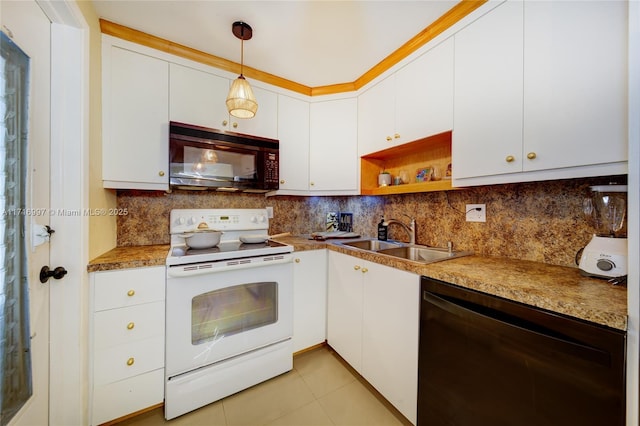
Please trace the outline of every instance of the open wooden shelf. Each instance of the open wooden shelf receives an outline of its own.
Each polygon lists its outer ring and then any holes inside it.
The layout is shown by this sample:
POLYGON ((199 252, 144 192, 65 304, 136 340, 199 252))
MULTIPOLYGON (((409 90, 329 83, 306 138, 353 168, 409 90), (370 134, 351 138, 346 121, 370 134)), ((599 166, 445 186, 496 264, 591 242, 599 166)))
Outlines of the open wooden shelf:
POLYGON ((453 189, 451 185, 451 179, 446 180, 425 182, 421 182, 387 186, 371 188, 361 188, 361 195, 383 195, 407 193, 412 193, 449 190, 453 189))
POLYGON ((451 130, 415 141, 366 155, 361 157, 361 195, 382 195, 452 190, 451 179, 444 179, 445 172, 451 161, 451 130), (406 184, 378 187, 378 176, 382 170, 389 172, 394 177, 399 175, 402 170, 408 174, 410 181, 406 184), (416 182, 416 170, 426 167, 438 167, 443 178, 441 180, 422 182, 416 182))

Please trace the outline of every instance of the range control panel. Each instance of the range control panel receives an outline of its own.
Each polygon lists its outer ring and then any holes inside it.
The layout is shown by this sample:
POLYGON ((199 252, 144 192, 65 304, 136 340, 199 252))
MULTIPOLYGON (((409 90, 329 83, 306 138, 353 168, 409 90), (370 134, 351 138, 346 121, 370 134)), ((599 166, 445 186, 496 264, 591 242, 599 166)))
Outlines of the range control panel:
POLYGON ((170 233, 173 234, 195 231, 199 229, 210 229, 222 231, 245 231, 260 230, 267 231, 269 226, 267 209, 173 209, 170 214, 170 233))

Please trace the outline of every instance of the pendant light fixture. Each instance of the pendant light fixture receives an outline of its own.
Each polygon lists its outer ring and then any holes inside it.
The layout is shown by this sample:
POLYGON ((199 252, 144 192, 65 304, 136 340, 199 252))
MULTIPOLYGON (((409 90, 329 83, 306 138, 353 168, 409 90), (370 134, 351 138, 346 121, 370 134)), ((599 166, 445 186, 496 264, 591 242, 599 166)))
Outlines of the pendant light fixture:
POLYGON ((239 118, 253 118, 257 110, 258 106, 256 99, 250 86, 243 75, 243 42, 252 38, 252 29, 247 23, 240 21, 235 21, 232 26, 232 31, 235 36, 241 40, 241 64, 240 75, 232 84, 228 95, 226 101, 228 112, 233 116, 239 118))

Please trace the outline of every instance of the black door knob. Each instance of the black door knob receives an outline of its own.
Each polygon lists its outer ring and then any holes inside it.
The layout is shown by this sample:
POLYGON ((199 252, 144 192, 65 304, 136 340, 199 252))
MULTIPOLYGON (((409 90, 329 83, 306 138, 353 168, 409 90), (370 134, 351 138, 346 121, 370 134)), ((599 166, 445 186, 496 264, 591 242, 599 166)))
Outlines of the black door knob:
POLYGON ((52 277, 55 279, 61 279, 67 274, 67 270, 63 267, 59 266, 52 270, 47 266, 42 266, 40 273, 40 282, 45 283, 52 277))

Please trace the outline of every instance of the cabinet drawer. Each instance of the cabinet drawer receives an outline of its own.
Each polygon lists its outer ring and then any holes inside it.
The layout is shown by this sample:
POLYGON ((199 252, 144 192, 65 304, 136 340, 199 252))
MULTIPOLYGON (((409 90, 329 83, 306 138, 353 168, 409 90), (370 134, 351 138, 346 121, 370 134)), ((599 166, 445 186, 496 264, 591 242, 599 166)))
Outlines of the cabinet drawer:
POLYGON ((106 348, 96 352, 94 364, 94 381, 95 385, 102 385, 114 382, 135 376, 153 370, 164 367, 164 337, 163 335, 127 344, 106 348), (129 361, 132 365, 127 365, 129 361))
POLYGON ((154 337, 164 335, 164 302, 160 301, 141 305, 123 308, 107 310, 98 312, 94 315, 94 347, 95 350, 116 346, 154 337))
POLYGON ((120 307, 130 306, 145 303, 164 300, 165 290, 165 266, 160 267, 142 268, 114 271, 96 272, 94 276, 94 310, 98 311, 120 307))
POLYGON ((163 402, 164 396, 164 369, 161 368, 129 379, 119 381, 102 386, 98 386, 94 389, 93 402, 92 424, 95 425, 103 423, 163 402))

